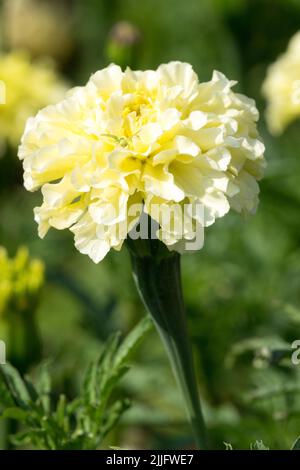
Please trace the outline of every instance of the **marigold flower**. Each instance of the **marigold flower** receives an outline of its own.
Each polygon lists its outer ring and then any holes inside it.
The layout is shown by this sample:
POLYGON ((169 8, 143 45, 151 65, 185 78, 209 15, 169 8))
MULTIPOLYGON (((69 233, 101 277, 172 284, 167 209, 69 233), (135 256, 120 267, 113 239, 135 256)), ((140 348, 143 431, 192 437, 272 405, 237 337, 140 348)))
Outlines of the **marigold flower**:
POLYGON ((271 133, 275 135, 281 134, 287 126, 296 118, 300 117, 300 31, 290 41, 287 51, 282 55, 278 59, 275 63, 270 66, 262 89, 268 103, 266 113, 267 124, 271 133))
MULTIPOLYGON (((76 88, 68 93, 64 100, 39 112, 36 117, 28 120, 19 151, 19 158, 23 160, 25 188, 32 191, 42 188, 43 204, 34 210, 41 238, 45 236, 50 227, 60 229, 69 228, 75 235, 75 244, 79 251, 90 256, 95 263, 101 261, 111 248, 120 249, 127 234, 139 217, 129 209, 135 205, 161 223, 161 217, 152 209, 157 203, 163 212, 169 205, 202 204, 205 212, 202 222, 205 226, 213 224, 216 218, 224 216, 231 207, 239 212, 254 212, 257 206, 259 189, 257 181, 261 178, 265 164, 264 147, 259 138, 256 123, 259 117, 254 101, 232 91, 233 82, 220 73, 215 71, 210 82, 200 83, 190 64, 178 62, 160 65, 156 71, 124 71, 114 64, 92 75, 86 86, 76 88)), ((178 249, 178 234, 163 224, 157 236, 172 249, 178 249)), ((196 216, 191 213, 183 228, 182 238, 190 241, 196 216)), ((175 218, 171 225, 177 224, 175 218)))
POLYGON ((33 116, 42 107, 60 100, 64 95, 66 88, 64 84, 58 78, 51 64, 49 63, 32 63, 27 54, 19 51, 15 51, 4 55, 0 55, 0 78, 4 95, 3 99, 0 105, 0 138, 3 144, 7 141, 13 146, 17 146, 24 131, 25 124, 28 117, 33 116))

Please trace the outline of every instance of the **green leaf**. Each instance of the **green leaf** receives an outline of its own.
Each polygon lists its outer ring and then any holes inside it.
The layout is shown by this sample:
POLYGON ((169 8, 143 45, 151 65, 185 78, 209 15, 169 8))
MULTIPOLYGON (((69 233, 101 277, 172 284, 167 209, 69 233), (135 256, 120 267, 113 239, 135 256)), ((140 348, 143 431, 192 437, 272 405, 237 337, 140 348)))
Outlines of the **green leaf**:
POLYGON ((111 392, 124 375, 128 372, 129 368, 128 366, 120 366, 120 367, 112 369, 111 374, 107 377, 106 381, 102 384, 102 387, 100 391, 100 399, 102 406, 104 406, 106 401, 108 398, 111 392))
POLYGON ((70 415, 76 413, 76 411, 83 406, 83 402, 82 397, 78 397, 76 398, 70 402, 66 404, 67 415, 68 414, 70 415))
POLYGON ((22 408, 26 409, 30 401, 30 396, 23 380, 18 372, 14 367, 7 363, 7 364, 0 366, 0 374, 15 403, 22 408))
POLYGON ((27 431, 16 433, 18 434, 12 435, 10 437, 10 439, 9 439, 12 444, 17 447, 25 446, 27 444, 31 442, 31 435, 29 430, 25 430, 27 431))
POLYGON ((85 375, 83 383, 83 397, 85 402, 91 404, 97 404, 97 398, 101 392, 101 384, 106 382, 112 368, 112 360, 113 358, 119 343, 120 333, 115 333, 117 334, 112 335, 103 346, 102 351, 99 356, 88 368, 85 375))
POLYGON ((35 387, 31 381, 29 377, 26 376, 24 379, 24 383, 28 392, 29 395, 32 402, 36 402, 38 400, 39 396, 37 391, 35 387))
POLYGON ((66 418, 66 396, 62 394, 61 394, 59 398, 59 399, 56 410, 56 420, 59 426, 63 429, 65 428, 66 421, 65 416, 66 418))
POLYGON ((251 444, 250 449, 253 450, 269 450, 269 448, 264 445, 263 441, 255 441, 255 443, 253 444, 251 444))
POLYGON ((3 407, 10 407, 16 404, 11 393, 1 373, 0 374, 0 408, 3 407))
POLYGON ((115 367, 119 367, 123 365, 128 359, 130 355, 147 333, 153 328, 153 324, 152 320, 150 316, 146 316, 146 317, 142 319, 128 335, 124 340, 118 350, 115 360, 115 367))
POLYGON ((102 352, 98 359, 93 362, 88 368, 85 374, 84 381, 83 379, 82 394, 85 403, 95 403, 96 399, 96 383, 97 373, 99 366, 103 359, 103 353, 102 352))
POLYGON ((112 393, 121 377, 127 372, 128 368, 125 362, 134 348, 153 324, 148 318, 141 321, 120 346, 120 333, 113 334, 103 346, 101 354, 87 369, 80 395, 68 403, 65 395, 61 394, 52 414, 51 411, 51 381, 47 363, 43 364, 33 384, 29 378, 23 379, 11 365, 1 366, 0 392, 2 388, 6 394, 5 398, 2 402, 5 409, 1 417, 22 421, 25 430, 11 438, 15 446, 21 446, 29 442, 34 448, 55 450, 68 449, 81 449, 91 450, 99 448, 103 439, 117 423, 130 404, 128 400, 122 400, 114 402, 110 405, 109 400, 112 393))
POLYGON ((294 443, 291 449, 292 450, 300 450, 300 436, 299 436, 294 443))
POLYGON ((131 405, 130 400, 127 399, 118 401, 111 406, 107 411, 107 417, 106 421, 101 430, 102 438, 104 438, 116 425, 122 416, 125 411, 127 411, 130 406, 131 405))
POLYGON ((110 337, 108 341, 104 346, 104 350, 103 359, 99 364, 97 369, 96 378, 97 385, 96 392, 98 396, 102 394, 102 390, 106 387, 107 382, 112 374, 114 374, 115 366, 115 356, 117 352, 118 346, 119 348, 121 333, 117 332, 110 337))
POLYGON ((46 413, 50 413, 50 404, 51 382, 51 378, 49 372, 49 361, 45 361, 41 366, 37 377, 36 384, 36 389, 39 395, 39 397, 41 401, 42 406, 46 413))
POLYGON ((12 408, 6 408, 3 413, 2 412, 1 418, 6 419, 11 419, 23 422, 26 421, 26 420, 28 416, 28 412, 20 408, 14 407, 10 407, 12 408))

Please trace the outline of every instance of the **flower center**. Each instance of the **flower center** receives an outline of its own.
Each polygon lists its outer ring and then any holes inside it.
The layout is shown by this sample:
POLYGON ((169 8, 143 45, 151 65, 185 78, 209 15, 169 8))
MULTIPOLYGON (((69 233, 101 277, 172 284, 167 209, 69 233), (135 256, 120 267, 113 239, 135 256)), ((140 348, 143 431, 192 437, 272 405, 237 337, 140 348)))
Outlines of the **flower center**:
POLYGON ((155 114, 153 105, 150 97, 145 94, 139 94, 132 96, 132 98, 123 109, 122 117, 123 119, 123 134, 125 138, 129 138, 137 135, 141 127, 147 123, 152 122, 155 118, 155 114))

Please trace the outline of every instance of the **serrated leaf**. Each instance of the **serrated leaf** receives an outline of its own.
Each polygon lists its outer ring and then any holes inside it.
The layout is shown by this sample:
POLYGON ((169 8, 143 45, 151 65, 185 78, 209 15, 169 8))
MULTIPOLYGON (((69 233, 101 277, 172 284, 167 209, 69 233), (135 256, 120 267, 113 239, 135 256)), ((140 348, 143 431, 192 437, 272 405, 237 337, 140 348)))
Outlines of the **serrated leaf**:
POLYGON ((111 362, 119 343, 120 333, 115 333, 117 334, 112 335, 103 346, 102 351, 99 356, 88 368, 85 375, 83 383, 83 397, 86 403, 91 403, 96 404, 98 394, 101 387, 101 383, 106 381, 107 377, 108 371, 110 371, 112 366, 111 362))
POLYGON ((108 341, 104 346, 104 353, 102 362, 98 366, 96 377, 96 384, 97 382, 96 392, 97 396, 101 395, 102 391, 105 387, 107 381, 113 372, 114 368, 115 356, 119 347, 121 334, 117 332, 110 337, 108 341))
POLYGON ((130 369, 126 366, 124 366, 112 371, 112 373, 103 386, 100 396, 99 400, 99 404, 96 410, 95 415, 95 420, 98 426, 99 426, 104 412, 107 406, 107 401, 108 403, 109 398, 117 384, 120 380, 126 373, 130 369))
POLYGON ((116 425, 124 413, 130 406, 131 405, 130 400, 126 399, 118 401, 111 406, 107 411, 107 416, 106 421, 103 425, 101 431, 102 438, 104 438, 116 425))
POLYGON ((128 372, 129 368, 129 367, 124 365, 124 366, 116 368, 114 368, 111 372, 110 376, 108 377, 101 390, 100 402, 102 403, 106 401, 106 400, 110 394, 110 392, 114 389, 116 385, 124 375, 128 372))
POLYGON ((153 323, 150 316, 146 316, 146 317, 142 319, 128 335, 124 340, 119 348, 115 358, 115 364, 114 362, 115 367, 121 366, 126 362, 130 355, 144 337, 146 333, 150 331, 153 327, 153 323))
POLYGON ((94 403, 96 399, 96 382, 97 372, 99 365, 99 363, 101 363, 103 356, 103 354, 101 354, 98 359, 93 362, 88 368, 86 372, 84 377, 82 389, 83 393, 83 398, 86 403, 94 403))
POLYGON ((74 449, 91 450, 99 448, 102 440, 117 423, 129 406, 129 400, 116 401, 109 407, 109 399, 118 382, 127 371, 128 367, 125 363, 134 348, 152 325, 151 320, 144 318, 120 346, 120 333, 111 336, 104 346, 99 358, 89 367, 86 373, 82 388, 81 395, 69 403, 64 395, 60 396, 54 412, 50 413, 51 382, 47 363, 42 366, 37 382, 33 383, 29 378, 23 379, 13 367, 5 365, 5 369, 1 368, 2 386, 9 398, 5 400, 5 411, 2 417, 24 421, 25 431, 15 436, 14 445, 19 446, 29 441, 32 446, 39 449, 60 450, 74 449))

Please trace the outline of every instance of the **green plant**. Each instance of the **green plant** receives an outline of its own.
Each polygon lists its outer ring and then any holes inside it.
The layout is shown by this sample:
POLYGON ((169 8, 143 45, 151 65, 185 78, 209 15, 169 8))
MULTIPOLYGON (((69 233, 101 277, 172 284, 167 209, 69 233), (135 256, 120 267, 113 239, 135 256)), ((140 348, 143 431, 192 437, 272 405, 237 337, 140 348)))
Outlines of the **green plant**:
MULTIPOLYGON (((270 450, 269 448, 264 445, 263 441, 255 441, 255 442, 250 444, 250 450, 270 450)), ((229 443, 224 442, 225 448, 225 450, 234 450, 232 445, 229 443)))
POLYGON ((107 435, 117 423, 130 404, 128 399, 113 400, 112 396, 119 381, 128 370, 127 361, 130 354, 145 334, 153 326, 151 320, 146 316, 121 343, 119 333, 112 335, 105 344, 99 357, 88 368, 85 375, 79 396, 70 401, 62 393, 57 400, 53 400, 52 393, 51 380, 47 365, 41 367, 37 379, 33 382, 28 377, 22 378, 16 369, 9 364, 1 366, 0 373, 0 406, 2 410, 1 418, 15 420, 22 423, 22 429, 12 436, 11 440, 14 446, 29 445, 37 449, 64 450, 76 449, 87 450, 98 449, 107 435))

